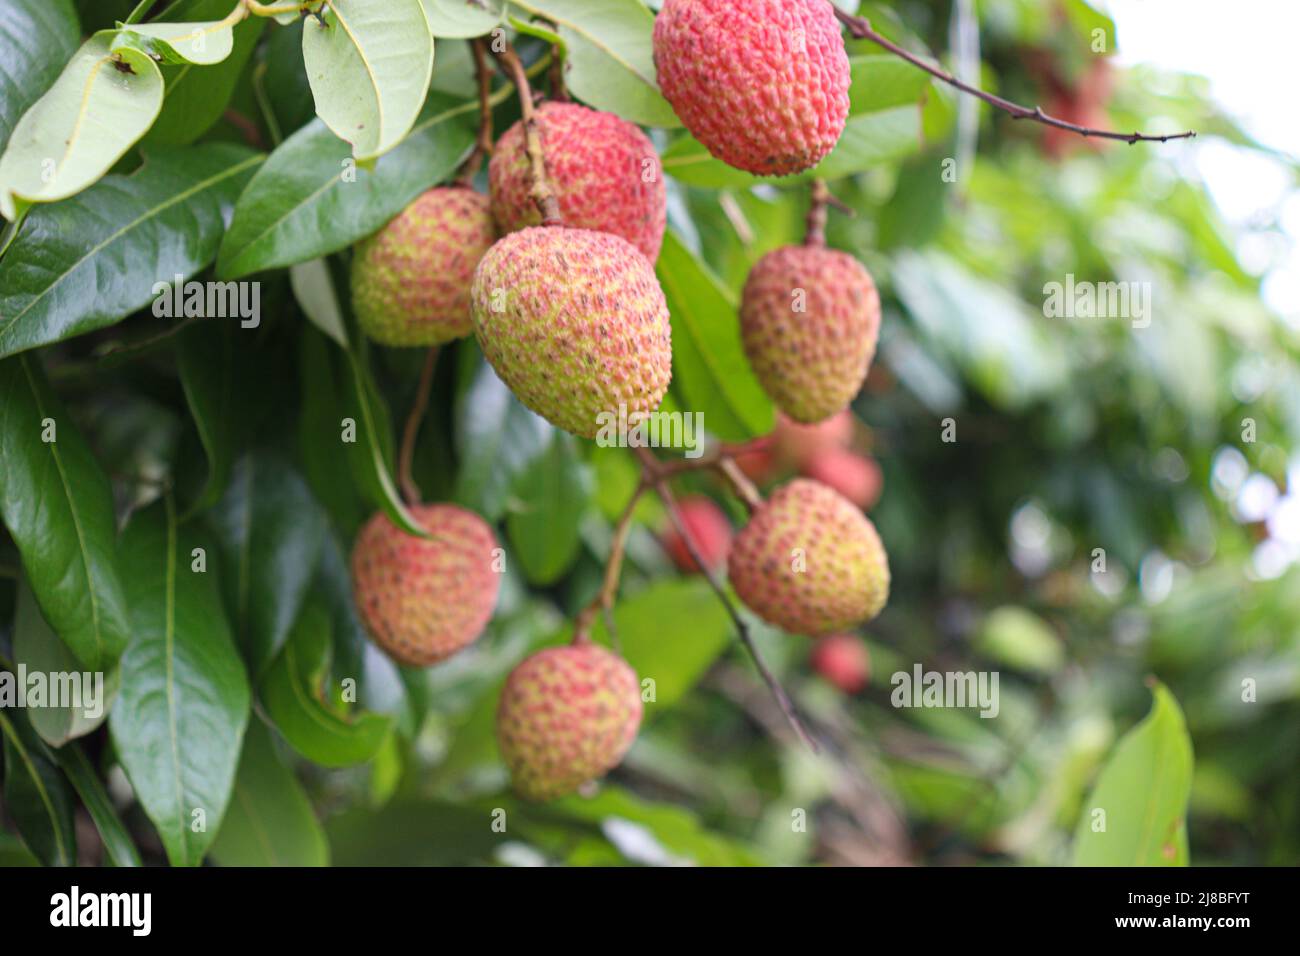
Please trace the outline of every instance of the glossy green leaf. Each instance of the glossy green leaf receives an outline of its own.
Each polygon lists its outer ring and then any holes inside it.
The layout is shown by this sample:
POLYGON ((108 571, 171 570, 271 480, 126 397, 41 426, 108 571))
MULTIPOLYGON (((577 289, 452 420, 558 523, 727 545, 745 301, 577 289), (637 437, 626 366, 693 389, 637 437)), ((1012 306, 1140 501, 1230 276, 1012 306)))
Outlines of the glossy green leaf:
POLYGON ((236 278, 255 272, 296 264, 342 249, 379 229, 427 189, 448 177, 473 145, 477 121, 477 106, 431 92, 416 125, 404 143, 378 160, 372 169, 357 168, 346 147, 318 120, 308 123, 277 147, 240 197, 218 257, 217 272, 222 278, 236 278))
POLYGON ((127 644, 129 630, 116 541, 116 520, 108 481, 71 418, 51 390, 39 363, 33 356, 16 356, 0 362, 0 513, 21 554, 25 573, 47 622, 82 663, 92 669, 110 667, 127 644))
POLYGON ((1153 683, 1153 706, 1148 716, 1121 739, 1102 770, 1090 796, 1084 801, 1075 833, 1073 863, 1082 866, 1186 866, 1188 862, 1186 818, 1193 768, 1193 750, 1178 702, 1163 684, 1153 683))
POLYGON ((311 582, 326 528, 326 517, 301 476, 281 457, 266 452, 246 456, 235 465, 227 492, 210 514, 210 521, 221 546, 222 582, 237 639, 252 674, 261 674, 284 646, 311 582))
POLYGON ((3 739, 5 804, 25 845, 46 866, 71 866, 76 864, 76 842, 73 824, 73 801, 66 782, 58 768, 52 754, 31 729, 20 710, 11 711, 12 717, 0 708, 0 735, 3 739))
POLYGON ((50 89, 19 120, 0 159, 0 214, 10 220, 31 204, 52 202, 74 195, 99 179, 148 129, 159 112, 163 98, 163 81, 158 66, 146 53, 131 49, 110 51, 111 33, 100 33, 85 42, 50 89))
POLYGON ((0 9, 0 61, 6 65, 0 73, 0 150, 7 143, 18 120, 55 81, 64 65, 73 55, 80 40, 77 17, 70 0, 8 0, 0 9))
POLYGON ((237 384, 235 357, 237 326, 234 322, 206 321, 188 326, 175 336, 175 351, 177 368, 186 399, 208 461, 208 474, 203 490, 192 507, 192 511, 204 511, 222 497, 228 483, 235 453, 236 434, 239 422, 236 416, 237 384))
POLYGON ((310 802, 292 771, 277 754, 271 734, 260 720, 253 720, 247 730, 231 803, 211 851, 211 857, 223 866, 327 866, 329 861, 329 848, 310 802))
POLYGON ((93 767, 79 746, 67 746, 56 751, 54 756, 69 781, 73 786, 95 825, 110 863, 118 867, 140 867, 142 863, 138 852, 128 832, 118 816, 104 785, 97 776, 93 767))
POLYGON ((214 555, 198 536, 179 526, 169 499, 133 516, 124 536, 123 553, 132 570, 126 581, 134 634, 121 663, 121 692, 109 720, 113 744, 139 801, 156 828, 172 865, 199 865, 216 834, 230 796, 250 705, 249 682, 237 653, 218 590, 214 555), (196 571, 194 548, 205 547, 206 571, 196 571))
POLYGON ((189 277, 213 261, 236 196, 262 156, 233 144, 207 144, 190 149, 163 151, 150 155, 143 167, 131 176, 111 175, 72 200, 33 210, 0 264, 0 357, 54 342, 113 324, 154 300, 177 275, 189 277))
POLYGON ((343 688, 330 685, 330 620, 324 608, 310 601, 304 608, 289 640, 261 683, 260 693, 271 720, 288 744, 309 759, 326 767, 341 767, 364 763, 375 755, 391 731, 393 721, 388 716, 369 712, 347 713, 343 708, 343 688))
POLYGON ((72 692, 81 694, 80 701, 61 702, 56 706, 54 700, 46 700, 43 706, 31 706, 27 714, 34 731, 51 747, 61 747, 70 740, 90 733, 103 723, 117 691, 117 671, 85 671, 82 664, 53 632, 45 620, 27 583, 22 580, 19 585, 13 637, 13 655, 15 664, 25 666, 27 674, 68 675, 72 692))
POLYGON ((674 356, 673 387, 681 396, 685 414, 702 413, 704 429, 725 441, 740 441, 769 432, 774 424, 773 406, 756 379, 742 349, 736 303, 711 272, 683 244, 674 232, 668 231, 655 269, 665 294, 671 318, 674 356))
POLYGON ((565 83, 576 97, 596 109, 612 112, 632 122, 648 126, 677 127, 681 123, 659 91, 653 59, 652 38, 654 15, 640 0, 510 0, 512 19, 522 29, 547 37, 554 36, 545 24, 555 25, 565 50, 565 83), (534 18, 545 23, 532 23, 534 18))
POLYGON ((500 0, 422 0, 432 34, 436 38, 465 38, 478 37, 488 33, 503 21, 504 14, 500 0))
POLYGON ((345 322, 339 302, 335 296, 327 265, 324 259, 317 258, 292 266, 290 270, 291 286, 296 300, 310 321, 342 347, 347 348, 349 343, 345 322))
POLYGON ((505 523, 513 549, 529 581, 541 585, 553 583, 567 570, 577 556, 580 548, 579 526, 591 500, 593 484, 590 468, 578 455, 576 443, 569 434, 556 430, 548 447, 529 467, 518 474, 514 483, 512 508, 505 523))
POLYGON ((325 337, 313 328, 304 328, 300 338, 298 374, 302 398, 302 412, 298 421, 298 447, 304 475, 316 497, 341 531, 349 537, 370 514, 359 493, 359 483, 353 475, 353 456, 344 442, 347 427, 341 397, 345 358, 325 337), (339 467, 342 457, 345 467, 339 467))
POLYGON ((127 48, 144 52, 160 63, 208 66, 218 64, 229 56, 234 46, 233 29, 236 22, 228 18, 217 21, 191 22, 157 22, 138 24, 119 30, 112 40, 111 48, 115 53, 127 48))
POLYGON ((351 143, 357 161, 371 160, 391 150, 407 135, 420 112, 429 85, 434 55, 433 39, 420 0, 387 0, 383 3, 369 3, 364 0, 331 0, 320 17, 303 22, 303 55, 319 118, 341 139, 351 143))

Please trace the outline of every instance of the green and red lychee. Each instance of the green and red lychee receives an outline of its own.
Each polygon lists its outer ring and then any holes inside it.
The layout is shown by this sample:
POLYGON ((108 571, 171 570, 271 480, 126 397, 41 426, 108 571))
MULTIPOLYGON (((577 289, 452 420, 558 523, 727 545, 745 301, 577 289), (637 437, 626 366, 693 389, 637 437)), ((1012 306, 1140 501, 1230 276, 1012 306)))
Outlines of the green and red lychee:
MULTIPOLYGON (((659 253, 666 225, 666 191, 661 162, 653 144, 639 127, 611 113, 601 112, 574 103, 547 101, 537 108, 535 118, 549 179, 566 226, 610 233, 628 240, 653 264, 659 253)), ((489 181, 493 215, 503 234, 543 222, 531 193, 533 181, 522 119, 510 127, 498 140, 489 165, 489 181)))
POLYGON ((490 527, 477 514, 447 503, 412 506, 411 515, 432 537, 422 538, 399 529, 382 511, 372 516, 359 532, 350 558, 356 610, 372 640, 395 660, 413 666, 427 666, 441 661, 477 640, 491 618, 498 594, 500 577, 497 572, 498 544, 490 527))
POLYGON ((742 293, 740 319, 743 348, 761 385, 780 409, 797 422, 817 423, 843 410, 862 387, 875 352, 880 324, 880 302, 876 286, 864 266, 846 253, 812 244, 782 247, 762 257, 751 270, 742 293))
POLYGON ((671 380, 671 333, 666 302, 651 264, 634 246, 616 235, 589 230, 550 226, 525 228, 504 237, 489 249, 476 270, 471 293, 471 311, 477 340, 493 369, 523 404, 553 424, 584 438, 593 438, 616 422, 658 409, 671 380))
POLYGON ((530 800, 547 800, 572 792, 584 783, 602 776, 618 764, 635 739, 642 716, 642 701, 636 673, 621 657, 597 645, 586 642, 536 651, 513 669, 503 687, 497 713, 497 739, 517 793, 530 800))
POLYGON ((812 168, 833 149, 843 130, 849 113, 850 68, 843 38, 829 0, 666 0, 655 20, 653 35, 654 58, 659 88, 689 132, 717 158, 737 168, 759 175, 788 175, 812 168))
POLYGON ((754 511, 747 525, 734 538, 728 560, 729 579, 742 601, 760 617, 790 633, 814 636, 851 628, 874 617, 883 609, 888 597, 890 577, 886 553, 874 525, 854 505, 832 489, 802 477, 782 486, 754 511))
POLYGON ((497 237, 487 197, 465 187, 439 187, 427 191, 373 235, 357 244, 354 250, 351 269, 352 300, 358 324, 366 335, 380 344, 395 346, 436 346, 470 334, 469 289, 476 266, 497 237))
MULTIPOLYGON (((732 537, 731 525, 721 508, 711 499, 702 495, 681 497, 677 504, 678 517, 708 570, 717 570, 725 565, 732 537)), ((688 574, 699 573, 700 569, 676 524, 669 518, 661 536, 664 548, 678 569, 688 574)))

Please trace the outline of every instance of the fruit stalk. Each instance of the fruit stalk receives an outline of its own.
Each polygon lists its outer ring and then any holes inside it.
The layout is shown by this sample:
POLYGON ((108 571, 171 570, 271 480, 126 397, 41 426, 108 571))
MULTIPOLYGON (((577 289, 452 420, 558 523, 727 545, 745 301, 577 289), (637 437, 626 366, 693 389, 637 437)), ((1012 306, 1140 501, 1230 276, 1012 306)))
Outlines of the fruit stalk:
POLYGON ((491 98, 491 73, 486 62, 486 45, 480 36, 469 41, 474 64, 475 76, 477 81, 479 106, 479 127, 474 148, 466 160, 456 181, 458 185, 470 187, 481 166, 484 157, 490 157, 493 149, 493 122, 491 98))
POLYGON ((807 215, 804 245, 821 247, 826 245, 825 232, 830 201, 830 191, 824 180, 813 179, 810 186, 810 206, 807 215))
POLYGON ((503 51, 496 54, 510 76, 517 90, 525 132, 526 150, 530 163, 533 182, 531 196, 541 216, 543 226, 563 225, 557 197, 548 177, 540 134, 538 129, 532 91, 526 71, 513 46, 507 43, 503 51))
POLYGON ((420 491, 412 476, 413 455, 417 437, 427 407, 431 389, 433 374, 439 350, 439 346, 433 346, 428 349, 412 406, 405 423, 399 458, 399 481, 404 499, 408 505, 418 504, 422 500, 420 491))
POLYGON ((602 612, 606 615, 607 628, 612 639, 617 639, 612 618, 612 608, 618 588, 625 551, 635 509, 648 486, 643 478, 630 497, 617 523, 606 566, 601 588, 596 597, 580 611, 575 620, 575 629, 572 644, 590 643, 591 626, 597 613, 602 612))

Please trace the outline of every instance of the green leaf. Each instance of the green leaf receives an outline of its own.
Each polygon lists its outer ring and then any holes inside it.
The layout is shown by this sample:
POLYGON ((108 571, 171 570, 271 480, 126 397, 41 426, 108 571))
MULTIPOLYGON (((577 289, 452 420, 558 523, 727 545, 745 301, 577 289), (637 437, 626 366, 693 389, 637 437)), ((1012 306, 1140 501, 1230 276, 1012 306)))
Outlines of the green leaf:
POLYGON ((327 686, 330 668, 331 624, 327 612, 313 601, 305 605, 289 640, 261 683, 260 694, 271 720, 290 745, 308 759, 327 767, 341 767, 364 763, 375 755, 391 731, 393 721, 388 716, 366 712, 344 715, 341 688, 327 686))
POLYGON ((179 528, 169 499, 135 515, 125 533, 123 550, 132 572, 126 583, 135 635, 121 662, 122 689, 109 721, 113 744, 143 809, 155 825, 172 865, 199 865, 215 835, 230 795, 250 705, 249 683, 235 647, 218 591, 215 567, 194 571, 193 554, 198 537, 179 528))
POLYGON ((1014 606, 1002 606, 991 611, 981 626, 974 645, 979 653, 995 661, 1026 672, 1049 674, 1059 671, 1065 663, 1065 650, 1056 634, 1046 622, 1028 610, 1014 606))
POLYGON ((334 294, 327 264, 323 258, 317 258, 290 267, 290 282, 296 300, 310 321, 342 347, 347 348, 349 344, 345 321, 340 305, 334 294))
POLYGON ((50 89, 21 117, 0 159, 0 214, 11 221, 30 204, 51 202, 74 195, 99 179, 148 129, 160 111, 163 98, 163 81, 158 67, 147 54, 131 49, 109 51, 110 32, 99 33, 84 43, 50 89))
POLYGON ((387 0, 383 3, 370 3, 365 0, 331 0, 321 18, 304 21, 302 49, 318 115, 339 138, 352 144, 357 161, 371 160, 391 150, 407 135, 420 112, 429 85, 434 57, 433 39, 420 0, 387 0))
POLYGON ((106 327, 154 300, 177 275, 189 277, 212 262, 235 198, 262 156, 233 144, 207 144, 183 150, 160 151, 148 157, 144 166, 130 177, 111 175, 75 199, 34 210, 0 264, 0 357, 106 327))
POLYGON ((339 367, 345 358, 332 348, 328 340, 313 328, 303 328, 300 340, 298 377, 301 390, 301 412, 298 423, 298 447, 304 475, 313 492, 342 532, 350 537, 368 516, 368 510, 361 498, 352 471, 352 455, 348 455, 348 467, 339 468, 339 455, 344 449, 344 412, 341 400, 342 376, 349 373, 339 367))
POLYGON ((930 85, 930 75, 892 54, 870 54, 850 57, 851 82, 850 87, 850 116, 858 116, 899 106, 918 104, 930 85))
POLYGON ((674 356, 674 388, 679 391, 686 413, 702 413, 704 427, 712 434, 726 441, 742 441, 771 431, 774 421, 773 405, 755 378, 742 348, 735 302, 713 274, 688 251, 671 229, 667 234, 655 269, 666 297, 671 318, 674 356))
POLYGON ((1083 866, 1187 866, 1188 854, 1185 819, 1191 786, 1193 754, 1183 715, 1173 695, 1157 681, 1153 685, 1153 706, 1148 716, 1121 739, 1100 774, 1089 798, 1085 801, 1075 833, 1073 864, 1083 866), (1104 821, 1096 811, 1104 811, 1105 830, 1095 830, 1104 821))
POLYGON ((228 483, 234 458, 238 420, 235 413, 236 396, 235 335, 237 330, 233 322, 205 321, 187 327, 174 337, 177 368, 188 405, 208 460, 208 475, 202 492, 189 510, 193 512, 206 510, 221 498, 228 483))
POLYGON ((115 867, 138 867, 142 865, 139 855, 129 835, 117 814, 103 784, 99 779, 80 746, 68 746, 55 751, 54 757, 77 792, 95 825, 109 859, 115 867))
POLYGON ((559 579, 577 557, 580 547, 579 526, 592 498, 593 484, 590 468, 579 458, 573 436, 556 429, 546 450, 530 467, 518 473, 514 485, 514 507, 508 516, 506 525, 512 546, 529 581, 539 585, 548 585, 559 579))
POLYGON ((305 125, 276 148, 239 198, 218 258, 217 273, 224 278, 236 278, 255 272, 296 264, 342 249, 379 229, 427 189, 448 177, 472 146, 476 128, 477 106, 432 92, 415 126, 403 144, 378 160, 373 169, 356 168, 346 147, 318 119, 305 125))
POLYGON ((253 720, 247 730, 231 803, 210 854, 221 866, 328 866, 329 848, 311 805, 296 777, 277 754, 271 734, 261 721, 253 720))
POLYGON ((18 120, 56 80, 62 67, 72 56, 80 40, 77 16, 69 0, 8 0, 0 9, 0 61, 6 65, 0 72, 0 149, 7 143, 18 120))
POLYGON ((556 36, 547 26, 531 23, 529 18, 536 18, 558 27, 558 39, 565 49, 565 83, 574 96, 596 109, 612 112, 636 124, 661 127, 676 127, 682 125, 658 89, 652 49, 653 13, 639 0, 511 0, 512 21, 522 30, 550 39, 556 36))
POLYGON ((0 709, 0 733, 2 737, 5 770, 4 787, 5 804, 26 846, 46 866, 73 866, 76 862, 76 843, 73 822, 73 802, 66 783, 49 750, 32 731, 21 713, 14 709, 12 719, 0 709))
POLYGON ((233 32, 234 22, 228 19, 217 21, 191 22, 156 22, 148 24, 138 24, 119 30, 112 40, 111 48, 115 53, 126 49, 139 50, 161 63, 172 64, 214 65, 226 59, 232 52, 234 43, 233 32))
POLYGON ((19 356, 0 362, 0 496, 0 513, 21 554, 26 575, 42 611, 53 630, 88 669, 109 668, 126 646, 129 630, 122 583, 119 579, 115 516, 109 484, 84 439, 51 390, 35 357, 19 356))
POLYGON ((478 37, 488 33, 503 21, 504 16, 500 0, 422 0, 432 34, 436 38, 467 38, 478 37))
POLYGON ((284 646, 310 585, 326 529, 326 517, 304 481, 279 455, 262 453, 245 456, 235 466, 228 491, 210 514, 210 521, 221 546, 222 581, 239 645, 253 675, 261 674, 284 646))
POLYGON ((54 633, 41 614, 30 588, 25 580, 19 582, 13 639, 14 664, 25 665, 27 673, 78 675, 82 697, 78 706, 66 705, 54 706, 52 701, 46 701, 44 706, 32 706, 27 713, 34 731, 51 747, 61 747, 70 740, 88 734, 103 723, 117 691, 118 675, 115 669, 106 675, 101 671, 83 672, 81 663, 54 633), (102 675, 98 688, 94 686, 95 674, 102 675))

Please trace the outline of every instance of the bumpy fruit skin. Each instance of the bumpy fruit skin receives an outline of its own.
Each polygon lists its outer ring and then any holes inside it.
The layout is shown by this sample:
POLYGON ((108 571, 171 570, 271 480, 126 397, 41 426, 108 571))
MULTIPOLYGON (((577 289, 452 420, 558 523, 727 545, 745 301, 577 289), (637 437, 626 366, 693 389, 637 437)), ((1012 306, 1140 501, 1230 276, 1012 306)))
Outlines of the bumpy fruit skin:
POLYGON ((510 674, 503 689, 497 712, 497 733, 500 749, 518 794, 530 800, 548 800, 573 791, 586 781, 602 776, 618 764, 636 737, 643 711, 637 674, 620 657, 601 647, 588 643, 541 650, 522 661, 510 674))
POLYGON ((391 346, 425 346, 441 344, 468 335, 472 330, 469 312, 469 288, 475 268, 497 236, 487 197, 464 187, 438 187, 427 191, 375 234, 358 244, 353 255, 351 278, 353 304, 360 327, 374 341, 391 346))
POLYGON ((870 659, 867 647, 856 635, 848 633, 837 633, 820 637, 814 645, 810 657, 810 662, 814 670, 831 684, 846 694, 858 694, 867 684, 870 677, 870 659))
MULTIPOLYGON (((661 162, 653 144, 640 128, 611 113, 600 112, 574 103, 547 101, 536 110, 536 120, 543 147, 549 179, 556 192, 562 218, 568 226, 611 233, 631 242, 653 263, 659 254, 666 225, 666 190, 661 162)), ((493 216, 503 233, 541 224, 541 216, 529 194, 532 180, 522 120, 517 122, 500 137, 488 166, 493 216)))
POLYGON ((815 456, 828 449, 846 449, 853 439, 854 423, 853 414, 846 409, 819 422, 812 424, 804 424, 794 421, 783 414, 778 413, 773 438, 775 454, 780 463, 794 469, 802 469, 815 456))
POLYGON ((484 256, 473 279, 471 309, 477 339, 488 361, 523 404, 557 426, 584 438, 595 438, 611 416, 616 420, 623 405, 627 416, 657 410, 671 380, 671 334, 666 301, 649 261, 628 242, 612 234, 558 227, 530 227, 501 238, 484 256))
POLYGON ((850 69, 842 36, 829 0, 666 0, 654 23, 653 48, 659 86, 682 123, 715 157, 734 167, 760 175, 788 175, 813 167, 833 148, 842 133, 849 110, 850 69))
POLYGON ((497 542, 491 529, 478 515, 452 505, 437 504, 413 506, 410 513, 433 537, 425 540, 401 530, 379 511, 362 528, 352 549, 351 565, 355 604, 370 637, 395 660, 413 666, 427 666, 441 661, 475 641, 491 618, 499 588, 499 577, 493 567, 497 542))
POLYGON ((804 476, 826 485, 839 493, 859 508, 869 510, 878 502, 883 488, 883 476, 880 466, 874 459, 837 448, 827 448, 812 456, 802 470, 804 476))
MULTIPOLYGON (((725 564, 732 537, 732 529, 727 517, 712 499, 702 496, 682 497, 677 503, 679 516, 707 567, 716 570, 725 564)), ((678 569, 688 574, 699 573, 699 567, 670 517, 662 535, 664 548, 678 569)))
POLYGON ((816 635, 847 629, 876 616, 887 602, 890 580, 886 553, 874 526, 856 507, 828 487, 806 479, 796 479, 777 489, 757 510, 733 542, 728 562, 730 579, 740 599, 760 617, 790 633, 816 635))
POLYGON ((817 246, 788 246, 772 251, 757 262, 749 274, 742 295, 740 315, 742 344, 762 387, 791 419, 805 423, 818 422, 844 409, 860 389, 875 352, 880 322, 880 299, 871 276, 862 265, 846 253, 817 246))

